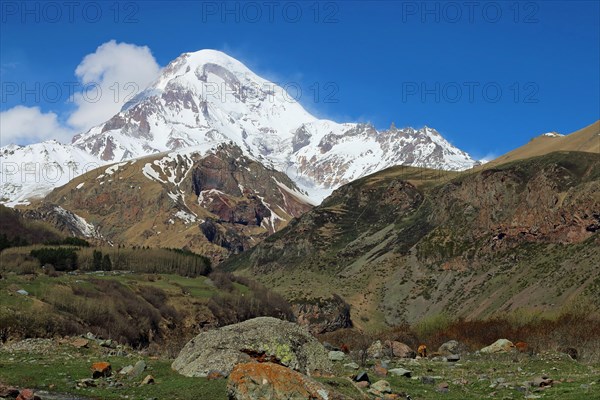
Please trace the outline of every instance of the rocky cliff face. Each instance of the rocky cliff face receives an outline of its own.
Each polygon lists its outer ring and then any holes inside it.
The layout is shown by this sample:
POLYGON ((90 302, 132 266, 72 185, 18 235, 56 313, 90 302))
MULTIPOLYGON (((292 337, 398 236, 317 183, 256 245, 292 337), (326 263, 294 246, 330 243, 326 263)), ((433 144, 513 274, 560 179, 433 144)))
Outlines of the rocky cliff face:
POLYGON ((350 306, 340 296, 334 295, 332 297, 326 298, 313 299, 309 301, 296 300, 292 305, 292 310, 297 319, 297 323, 302 326, 306 326, 313 335, 317 335, 338 330, 338 329, 351 328, 353 325, 350 313, 350 306))
POLYGON ((28 217, 48 220, 59 225, 63 223, 55 218, 56 210, 67 210, 86 222, 95 235, 111 243, 144 246, 186 248, 208 254, 217 262, 230 254, 246 250, 268 235, 282 228, 292 218, 312 208, 288 177, 244 156, 239 148, 233 145, 219 146, 193 149, 184 154, 166 154, 100 168, 80 177, 50 194, 40 206, 28 212, 28 217))
POLYGON ((600 260, 598 231, 600 212, 600 161, 594 153, 553 153, 546 156, 521 161, 473 173, 445 174, 428 170, 392 168, 356 181, 337 190, 324 203, 295 220, 246 254, 228 261, 225 267, 252 270, 265 282, 291 298, 319 297, 335 289, 351 306, 352 320, 358 324, 393 324, 443 312, 467 316, 484 316, 495 312, 525 307, 542 310, 582 298, 592 299, 600 281, 600 272, 594 267, 600 260))

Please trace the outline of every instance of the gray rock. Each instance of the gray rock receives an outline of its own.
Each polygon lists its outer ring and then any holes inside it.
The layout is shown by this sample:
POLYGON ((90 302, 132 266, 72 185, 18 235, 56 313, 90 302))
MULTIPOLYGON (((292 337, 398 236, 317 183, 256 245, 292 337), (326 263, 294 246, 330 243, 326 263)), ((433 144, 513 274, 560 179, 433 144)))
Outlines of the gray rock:
POLYGON ((133 365, 129 365, 124 367, 119 371, 119 374, 124 375, 128 375, 133 369, 134 368, 133 365))
POLYGON ((369 358, 376 359, 382 358, 384 354, 383 353, 383 344, 378 340, 372 344, 367 350, 367 354, 369 358))
POLYGON ((142 360, 138 360, 140 361, 137 361, 133 368, 128 374, 131 377, 137 377, 141 375, 144 371, 146 368, 146 363, 142 360))
POLYGON ((456 354, 452 355, 450 355, 446 357, 447 361, 450 362, 456 362, 460 361, 460 355, 456 354))
POLYGON ((434 377, 428 376, 424 376, 422 377, 421 378, 421 382, 424 384, 434 385, 435 384, 435 380, 434 377))
POLYGON ((340 351, 330 351, 328 354, 328 356, 329 360, 334 361, 343 361, 346 357, 345 353, 344 353, 340 351))
POLYGON ((379 380, 371 385, 370 390, 374 390, 381 393, 390 393, 392 392, 390 384, 387 381, 383 380, 379 380))
POLYGON ((481 349, 480 352, 489 354, 500 353, 505 353, 511 351, 515 348, 514 344, 510 341, 506 339, 500 339, 488 346, 481 349))
POLYGON ((332 366, 325 349, 306 329, 293 323, 269 317, 260 317, 199 334, 186 345, 172 364, 172 368, 184 376, 197 377, 206 376, 210 370, 219 370, 228 376, 236 364, 249 362, 258 357, 272 359, 290 368, 309 375, 314 371, 329 372, 332 366))
POLYGON ((359 365, 357 363, 353 362, 345 364, 344 363, 344 367, 355 370, 359 369, 359 365))
POLYGON ((113 340, 109 339, 107 340, 101 340, 99 343, 100 346, 103 347, 114 349, 116 348, 116 344, 113 340))
POLYGON ((444 356, 459 354, 459 342, 455 340, 451 340, 447 342, 446 342, 439 347, 438 352, 439 353, 444 356))
POLYGON ((337 351, 341 350, 328 342, 327 343, 326 341, 322 343, 326 350, 331 351, 337 351))
POLYGON ((393 375, 400 376, 402 376, 410 378, 412 373, 411 371, 403 368, 393 368, 395 369, 390 369, 388 372, 393 375))

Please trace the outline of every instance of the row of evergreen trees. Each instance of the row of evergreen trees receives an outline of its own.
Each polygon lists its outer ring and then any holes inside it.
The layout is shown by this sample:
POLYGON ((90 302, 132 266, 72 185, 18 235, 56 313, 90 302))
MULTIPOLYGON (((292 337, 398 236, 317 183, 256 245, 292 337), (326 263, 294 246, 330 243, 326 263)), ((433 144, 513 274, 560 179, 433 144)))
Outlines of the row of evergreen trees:
POLYGON ((112 271, 112 264, 109 254, 104 254, 98 250, 94 250, 92 258, 92 267, 94 271, 112 271))
POLYGON ((31 250, 30 255, 38 260, 41 266, 51 266, 58 271, 72 271, 78 269, 90 271, 101 271, 124 270, 143 273, 176 274, 189 277, 205 276, 211 273, 212 269, 210 259, 187 250, 175 249, 105 249, 91 249, 87 250, 80 247, 64 247, 47 247, 31 250))
POLYGON ((18 235, 11 238, 9 238, 6 234, 2 233, 1 235, 0 233, 0 251, 1 251, 7 248, 14 247, 26 246, 30 244, 26 239, 18 235))

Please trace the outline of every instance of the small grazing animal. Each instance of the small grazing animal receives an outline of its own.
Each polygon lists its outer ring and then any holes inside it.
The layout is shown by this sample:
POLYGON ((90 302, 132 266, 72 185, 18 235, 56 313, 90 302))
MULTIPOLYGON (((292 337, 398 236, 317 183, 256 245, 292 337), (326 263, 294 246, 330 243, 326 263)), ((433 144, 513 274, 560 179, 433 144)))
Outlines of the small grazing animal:
POLYGON ((426 345, 422 344, 420 346, 419 344, 418 350, 417 352, 419 356, 424 358, 427 357, 427 349, 426 345))

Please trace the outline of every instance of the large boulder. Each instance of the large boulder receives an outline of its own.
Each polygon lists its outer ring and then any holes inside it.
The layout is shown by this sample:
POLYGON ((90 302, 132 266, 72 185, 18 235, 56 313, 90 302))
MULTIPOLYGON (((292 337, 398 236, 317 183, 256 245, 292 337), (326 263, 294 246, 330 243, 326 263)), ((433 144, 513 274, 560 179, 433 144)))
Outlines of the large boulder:
POLYGON ((219 371, 226 376, 231 372, 236 364, 254 361, 264 362, 269 361, 280 364, 309 375, 316 371, 324 373, 331 371, 331 364, 326 350, 306 329, 293 323, 269 317, 260 317, 199 334, 186 345, 172 364, 172 368, 185 376, 196 377, 206 377, 210 371, 219 371))
POLYGON ((439 347, 438 352, 440 355, 445 356, 456 355, 460 353, 460 345, 458 341, 454 340, 449 340, 451 341, 446 342, 439 347))
POLYGON ((323 400, 344 400, 346 397, 336 393, 310 378, 283 366, 271 363, 244 363, 235 366, 229 377, 227 388, 228 398, 234 400, 292 399, 323 400))
POLYGON ((481 349, 480 352, 490 354, 501 353, 505 353, 511 351, 515 348, 514 344, 510 341, 506 339, 498 339, 497 341, 490 345, 481 349))
POLYGON ((386 341, 386 346, 393 357, 402 358, 415 358, 417 353, 407 345, 403 343, 396 341, 386 341))

